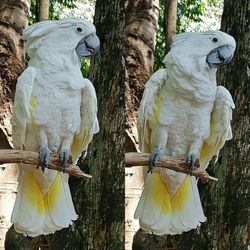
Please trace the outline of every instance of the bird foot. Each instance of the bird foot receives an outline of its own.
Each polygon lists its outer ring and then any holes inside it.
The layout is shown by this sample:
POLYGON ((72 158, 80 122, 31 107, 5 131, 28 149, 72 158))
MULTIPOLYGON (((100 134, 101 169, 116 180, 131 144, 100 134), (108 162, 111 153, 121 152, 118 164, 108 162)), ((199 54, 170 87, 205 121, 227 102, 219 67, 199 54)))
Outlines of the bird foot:
POLYGON ((199 159, 197 154, 193 153, 194 154, 189 154, 187 157, 187 163, 190 171, 192 171, 196 169, 199 164, 199 159))
POLYGON ((47 169, 48 167, 49 158, 51 153, 51 152, 48 147, 41 147, 39 151, 40 163, 41 164, 37 167, 41 166, 42 171, 44 172, 46 167, 47 169))
POLYGON ((156 166, 157 162, 164 153, 165 151, 165 149, 160 147, 158 148, 154 148, 151 152, 150 158, 149 161, 149 166, 148 173, 151 172, 151 174, 153 170, 156 166))
POLYGON ((65 149, 64 149, 60 151, 59 154, 59 158, 62 164, 63 169, 65 170, 68 166, 69 163, 68 162, 70 155, 70 154, 69 150, 65 149))

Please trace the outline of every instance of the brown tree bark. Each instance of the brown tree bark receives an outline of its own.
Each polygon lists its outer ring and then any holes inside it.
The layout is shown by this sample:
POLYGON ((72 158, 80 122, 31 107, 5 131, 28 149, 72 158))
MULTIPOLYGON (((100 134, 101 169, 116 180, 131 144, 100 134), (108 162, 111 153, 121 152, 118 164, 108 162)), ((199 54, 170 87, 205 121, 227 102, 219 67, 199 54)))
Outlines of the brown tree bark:
POLYGON ((0 3, 0 143, 0 148, 11 148, 12 144, 11 138, 11 125, 10 121, 12 112, 12 107, 15 90, 16 79, 20 75, 24 68, 23 47, 23 43, 20 39, 22 32, 28 21, 29 1, 27 0, 22 0, 18 1, 14 0, 1 0, 0 3))
POLYGON ((159 0, 125 0, 126 24, 125 33, 126 37, 125 48, 125 64, 126 68, 125 89, 126 135, 125 151, 130 152, 137 151, 138 147, 136 123, 136 118, 139 105, 143 93, 144 85, 151 75, 153 70, 154 54, 155 40, 156 36, 157 24, 159 13, 159 0))
MULTIPOLYGON (((195 164, 195 167, 193 171, 190 171, 185 156, 182 156, 174 157, 166 155, 162 155, 157 161, 155 167, 163 168, 167 168, 173 170, 177 172, 180 172, 194 176, 201 179, 201 181, 206 182, 210 180, 217 181, 218 181, 218 179, 209 175, 205 170, 200 169, 199 161, 197 160, 195 164)), ((125 153, 125 165, 126 167, 139 166, 143 166, 148 168, 150 160, 150 153, 139 153, 127 152, 129 153, 125 153)))
MULTIPOLYGON (((39 167, 40 161, 39 153, 38 152, 26 151, 19 150, 5 149, 1 149, 0 152, 0 165, 12 163, 20 163, 32 165, 34 165, 29 167, 39 167)), ((72 159, 69 159, 67 168, 64 169, 61 165, 62 165, 58 155, 53 153, 50 157, 48 164, 48 168, 69 174, 78 178, 87 177, 87 178, 91 178, 93 177, 87 174, 86 174, 77 166, 72 165, 72 159)))
POLYGON ((166 47, 165 52, 168 53, 170 49, 170 46, 172 42, 172 38, 176 33, 176 28, 177 10, 177 0, 168 0, 167 2, 166 0, 165 19, 165 31, 166 29, 165 35, 166 47))
POLYGON ((39 13, 38 18, 38 20, 41 21, 48 20, 49 18, 49 0, 39 0, 39 6, 38 15, 39 13))

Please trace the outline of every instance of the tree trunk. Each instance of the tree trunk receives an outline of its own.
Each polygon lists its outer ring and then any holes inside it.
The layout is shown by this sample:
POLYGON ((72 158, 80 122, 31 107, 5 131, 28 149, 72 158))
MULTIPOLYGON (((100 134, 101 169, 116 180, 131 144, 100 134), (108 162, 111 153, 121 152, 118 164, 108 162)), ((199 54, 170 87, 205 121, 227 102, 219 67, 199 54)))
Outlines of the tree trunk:
MULTIPOLYGON (((125 95, 126 133, 125 151, 128 152, 138 151, 138 143, 136 123, 139 104, 142 97, 144 86, 146 82, 152 74, 153 69, 155 44, 157 25, 159 13, 159 0, 125 0, 125 11, 126 15, 125 32, 126 37, 125 44, 125 65, 126 69, 125 80, 125 95)), ((125 249, 131 249, 133 236, 139 227, 138 222, 133 219, 133 215, 141 193, 143 184, 143 168, 130 168, 125 170, 125 188, 126 192, 125 197, 125 206, 126 210, 125 215, 125 249)))
MULTIPOLYGON (((28 21, 29 1, 25 0, 18 1, 14 0, 1 0, 0 3, 0 149, 7 149, 12 147, 11 132, 11 125, 12 107, 15 91, 15 86, 17 78, 20 75, 24 68, 23 47, 23 43, 20 39, 23 29, 27 25, 28 21)), ((17 176, 17 168, 12 165, 7 168, 3 165, 0 169, 0 216, 1 220, 0 237, 0 249, 2 249, 6 232, 10 226, 10 217, 15 198, 15 193, 17 184, 16 180, 17 176)))
POLYGON ((220 154, 219 162, 209 171, 214 173, 219 179, 219 183, 212 183, 208 185, 202 185, 200 191, 202 199, 202 203, 207 217, 207 222, 202 224, 200 230, 194 231, 184 234, 180 239, 177 249, 183 249, 187 250, 192 249, 205 249, 222 250, 226 249, 235 250, 245 250, 249 249, 250 241, 250 228, 249 211, 250 205, 249 194, 249 181, 250 175, 249 171, 250 157, 249 151, 250 139, 250 105, 249 67, 250 63, 250 17, 249 12, 250 6, 250 2, 242 0, 237 1, 229 0, 224 0, 224 10, 222 18, 222 30, 232 35, 236 39, 237 45, 237 49, 233 61, 226 68, 221 70, 219 75, 220 83, 224 83, 231 93, 235 101, 236 107, 233 113, 233 119, 232 123, 233 133, 233 138, 224 148, 220 154))
POLYGON ((177 10, 177 0, 168 0, 167 2, 166 0, 165 18, 165 30, 166 30, 165 35, 166 49, 165 48, 166 55, 170 50, 170 46, 172 42, 172 38, 176 33, 176 28, 177 10))
POLYGON ((154 58, 154 52, 157 24, 159 13, 159 0, 147 0, 143 1, 139 0, 125 0, 126 11, 126 24, 125 33, 126 37, 125 48, 125 63, 126 67, 125 90, 126 114, 126 141, 125 148, 126 152, 138 151, 138 145, 136 127, 136 120, 137 112, 144 88, 144 85, 151 75, 152 74, 154 58))
POLYGON ((124 46, 124 26, 125 22, 124 11, 124 4, 122 0, 97 0, 96 4, 95 23, 101 44, 100 52, 94 59, 91 64, 90 71, 90 79, 94 84, 96 89, 98 100, 98 115, 100 126, 100 132, 95 137, 89 148, 87 159, 81 165, 83 168, 84 172, 88 172, 94 177, 90 180, 81 180, 71 179, 71 188, 73 199, 79 218, 71 228, 57 232, 50 244, 50 249, 65 249, 80 250, 91 249, 95 250, 110 249, 124 249, 124 154, 125 130, 124 126, 125 122, 124 111, 124 60, 123 56, 124 46))
POLYGON ((23 47, 23 43, 20 39, 22 32, 28 21, 29 1, 27 0, 18 1, 12 0, 1 0, 0 5, 0 74, 0 142, 0 148, 11 148, 12 144, 10 136, 11 136, 11 126, 10 122, 12 111, 12 106, 14 97, 16 80, 19 75, 20 75, 24 68, 23 47))
POLYGON ((49 0, 39 0, 39 12, 38 10, 39 16, 39 21, 41 21, 48 20, 49 18, 49 0))

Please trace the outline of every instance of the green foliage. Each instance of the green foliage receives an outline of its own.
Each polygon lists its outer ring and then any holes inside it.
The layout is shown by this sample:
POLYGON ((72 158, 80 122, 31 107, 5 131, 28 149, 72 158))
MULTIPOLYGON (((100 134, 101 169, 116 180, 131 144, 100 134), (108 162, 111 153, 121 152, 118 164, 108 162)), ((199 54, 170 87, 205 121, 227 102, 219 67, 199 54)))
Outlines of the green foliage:
POLYGON ((88 78, 89 76, 90 59, 83 59, 81 69, 82 73, 85 78, 88 78))
POLYGON ((74 2, 78 1, 76 0, 50 0, 49 14, 49 18, 50 20, 57 19, 58 21, 59 17, 59 14, 62 10, 64 8, 75 8, 77 7, 74 2))
POLYGON ((200 17, 204 10, 205 6, 205 5, 204 1, 200 0, 183 0, 179 2, 178 1, 177 20, 177 33, 185 32, 185 21, 183 20, 186 20, 186 22, 194 21, 195 22, 199 22, 201 21, 200 17))
MULTIPOLYGON (((201 22, 201 17, 205 14, 205 10, 208 6, 210 9, 217 8, 222 8, 223 0, 179 0, 177 8, 177 27, 176 34, 180 33, 185 32, 192 29, 190 23, 197 23, 201 22)), ((168 0, 160 0, 160 14, 158 22, 158 31, 156 37, 155 57, 154 70, 155 71, 163 66, 162 61, 165 55, 165 34, 164 36, 165 31, 164 27, 165 9, 166 4, 168 0)), ((205 29, 200 26, 199 30, 205 29)))
POLYGON ((156 36, 156 42, 154 60, 154 71, 155 71, 160 68, 164 66, 163 65, 162 61, 165 55, 165 45, 166 47, 165 38, 165 28, 164 24, 165 14, 165 5, 167 0, 160 0, 160 13, 158 21, 158 28, 156 36))
MULTIPOLYGON (((52 20, 58 20, 60 11, 64 8, 76 8, 75 2, 78 0, 49 0, 50 4, 49 9, 49 19, 52 20)), ((31 0, 29 24, 32 24, 38 21, 38 0, 31 0)))

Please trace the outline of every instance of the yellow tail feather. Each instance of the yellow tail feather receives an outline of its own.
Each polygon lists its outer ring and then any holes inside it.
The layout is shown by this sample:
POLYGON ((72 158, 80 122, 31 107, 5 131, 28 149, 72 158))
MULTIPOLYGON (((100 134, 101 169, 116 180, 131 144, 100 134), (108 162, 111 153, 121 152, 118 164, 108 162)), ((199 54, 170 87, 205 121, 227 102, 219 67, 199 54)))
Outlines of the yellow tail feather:
POLYGON ((33 208, 37 209, 37 211, 39 214, 43 214, 45 210, 44 205, 42 194, 40 190, 40 188, 35 180, 34 176, 33 176, 32 172, 29 172, 25 174, 23 182, 23 191, 26 196, 27 196, 27 200, 33 208))
POLYGON ((164 183, 159 173, 156 172, 152 174, 151 179, 150 188, 147 195, 149 195, 152 199, 155 205, 161 208, 161 212, 164 214, 172 213, 171 212, 171 206, 169 194, 167 187, 164 183))
POLYGON ((187 175, 181 185, 178 189, 174 196, 173 197, 171 201, 172 207, 172 212, 174 213, 178 212, 184 208, 185 204, 189 197, 191 189, 191 184, 190 177, 187 175))
POLYGON ((44 198, 44 202, 46 210, 49 209, 53 209, 55 206, 60 196, 59 194, 63 191, 62 190, 63 187, 60 173, 58 173, 56 177, 50 187, 44 198))

